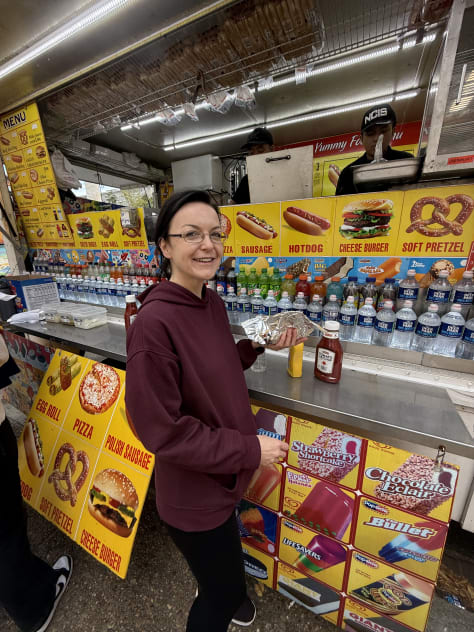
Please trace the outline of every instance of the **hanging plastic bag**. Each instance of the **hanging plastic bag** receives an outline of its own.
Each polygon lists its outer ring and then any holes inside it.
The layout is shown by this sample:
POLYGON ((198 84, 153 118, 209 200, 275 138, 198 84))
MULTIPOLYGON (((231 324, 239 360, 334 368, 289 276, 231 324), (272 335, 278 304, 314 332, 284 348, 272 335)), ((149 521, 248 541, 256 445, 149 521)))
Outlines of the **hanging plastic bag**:
POLYGON ((234 96, 226 91, 224 90, 219 92, 211 94, 207 96, 207 102, 209 106, 210 110, 223 114, 227 113, 230 109, 234 101, 234 96))
POLYGON ((162 124, 170 127, 175 126, 181 121, 182 117, 181 115, 176 113, 172 108, 166 108, 158 113, 159 121, 162 124))
POLYGON ((185 115, 189 117, 191 120, 195 121, 199 121, 199 118, 196 113, 196 109, 194 103, 190 102, 188 102, 183 105, 183 107, 185 115))
POLYGON ((255 98, 254 93, 248 86, 243 85, 236 88, 235 97, 235 105, 241 108, 252 110, 256 107, 256 102, 255 98))
POLYGON ((56 179, 57 186, 62 190, 77 189, 81 187, 78 177, 71 164, 59 149, 55 149, 51 155, 51 160, 56 179))

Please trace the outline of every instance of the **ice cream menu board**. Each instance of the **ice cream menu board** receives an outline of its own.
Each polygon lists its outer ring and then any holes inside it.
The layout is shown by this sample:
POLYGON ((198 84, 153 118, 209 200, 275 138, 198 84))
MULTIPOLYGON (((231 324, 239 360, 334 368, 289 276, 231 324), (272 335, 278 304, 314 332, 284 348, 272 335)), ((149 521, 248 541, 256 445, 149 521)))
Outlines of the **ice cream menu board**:
POLYGON ((291 417, 278 412, 253 406, 259 433, 286 439, 290 446, 286 463, 268 466, 256 472, 238 509, 239 524, 247 573, 343 629, 360 631, 379 629, 389 632, 424 631, 448 529, 458 474, 458 468, 435 458, 414 454, 327 427, 311 421, 291 417))
POLYGON ((136 533, 154 464, 154 457, 143 446, 130 429, 127 419, 124 400, 125 372, 63 351, 57 350, 44 377, 19 441, 19 461, 22 495, 29 504, 107 567, 124 579, 126 575, 136 533))
POLYGON ((32 103, 3 115, 0 119, 0 150, 8 175, 14 196, 23 219, 26 234, 30 244, 34 243, 35 247, 70 247, 74 245, 69 225, 65 217, 56 183, 54 172, 50 160, 39 114, 36 103, 32 103))

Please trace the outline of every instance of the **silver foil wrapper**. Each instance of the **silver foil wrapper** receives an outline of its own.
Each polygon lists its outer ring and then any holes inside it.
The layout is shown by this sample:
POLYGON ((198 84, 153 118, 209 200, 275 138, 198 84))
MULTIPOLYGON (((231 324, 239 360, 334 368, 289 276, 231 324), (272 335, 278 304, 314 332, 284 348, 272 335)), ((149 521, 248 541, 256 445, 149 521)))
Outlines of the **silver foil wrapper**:
POLYGON ((272 344, 276 343, 281 335, 290 327, 296 329, 298 338, 308 337, 314 331, 315 327, 312 321, 299 311, 288 311, 269 316, 264 316, 260 315, 240 323, 249 339, 260 344, 272 344))

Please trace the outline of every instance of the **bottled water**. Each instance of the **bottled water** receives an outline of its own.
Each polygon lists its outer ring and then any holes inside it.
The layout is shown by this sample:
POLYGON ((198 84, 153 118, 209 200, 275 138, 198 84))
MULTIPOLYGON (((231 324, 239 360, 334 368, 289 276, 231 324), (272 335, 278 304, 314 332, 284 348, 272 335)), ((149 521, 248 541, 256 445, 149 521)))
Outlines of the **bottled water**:
POLYGON ((118 306, 118 288, 115 279, 111 278, 110 279, 108 287, 108 292, 109 304, 112 306, 118 306))
POLYGON ((376 281, 375 277, 366 277, 366 283, 360 287, 360 300, 365 301, 369 297, 373 299, 373 305, 375 309, 377 298, 377 292, 376 281))
POLYGON ((455 356, 458 358, 474 360, 474 318, 472 318, 466 322, 462 338, 458 343, 456 347, 455 356))
POLYGON ((449 271, 445 270, 441 270, 439 273, 438 279, 433 282, 429 287, 425 301, 427 307, 432 303, 436 303, 438 306, 438 314, 441 316, 445 314, 448 308, 451 292, 451 285, 448 280, 449 271))
POLYGON ((397 302, 397 311, 403 307, 405 300, 411 300, 413 303, 412 307, 416 306, 416 302, 418 298, 419 292, 419 284, 416 280, 415 276, 417 272, 413 269, 409 269, 407 272, 407 277, 401 281, 398 287, 397 302))
POLYGON ((237 302, 238 322, 242 322, 248 318, 247 314, 251 311, 251 307, 250 300, 249 296, 247 294, 247 290, 242 284, 240 290, 240 294, 238 297, 237 302))
POLYGON ((140 291, 138 283, 135 281, 134 281, 131 286, 131 291, 130 293, 134 295, 136 297, 139 295, 140 291))
POLYGON ((437 335, 441 321, 441 320, 438 314, 438 305, 433 303, 428 307, 428 311, 423 314, 419 317, 418 322, 415 329, 415 333, 412 342, 411 349, 417 351, 431 353, 433 345, 437 335))
POLYGON ((65 300, 67 291, 66 287, 66 277, 64 273, 62 273, 59 278, 58 281, 58 290, 60 299, 65 300))
POLYGON ((298 292, 295 300, 293 304, 293 310, 302 312, 303 313, 305 312, 307 308, 307 304, 303 292, 298 292))
POLYGON ((445 356, 454 357, 457 344, 460 340, 463 332, 465 321, 461 313, 461 304, 454 303, 451 307, 451 310, 441 318, 441 323, 438 334, 433 346, 433 353, 445 356))
POLYGON ((372 344, 374 344, 387 347, 391 345, 396 316, 393 310, 393 302, 390 300, 386 300, 382 309, 376 314, 372 339, 372 344))
POLYGON ((67 274, 66 277, 65 300, 74 300, 74 287, 72 278, 71 274, 67 274))
POLYGON ((350 295, 346 298, 346 303, 341 307, 339 319, 340 325, 340 332, 339 336, 341 341, 349 341, 353 339, 354 333, 355 321, 357 313, 357 308, 354 300, 354 296, 350 295))
POLYGON ((124 285, 121 279, 118 279, 116 285, 116 303, 117 307, 125 308, 126 304, 126 300, 125 298, 130 288, 128 279, 124 285))
POLYGON ((464 272, 461 280, 454 286, 451 299, 453 303, 460 304, 461 306, 461 313, 464 318, 467 318, 470 309, 473 302, 474 295, 473 270, 464 272))
MULTIPOLYGON (((321 324, 322 316, 322 303, 318 294, 314 294, 312 299, 307 308, 306 313, 307 317, 313 322, 317 324, 321 324)), ((311 335, 312 336, 320 336, 321 334, 319 329, 315 328, 311 335)))
POLYGON ((403 306, 396 314, 395 330, 394 331, 391 344, 392 347, 406 350, 410 349, 413 336, 417 320, 416 314, 412 308, 413 304, 413 300, 405 300, 403 306))
POLYGON ((290 299, 287 291, 283 291, 282 293, 282 297, 278 303, 277 302, 278 312, 292 311, 293 305, 291 299, 290 299))
POLYGON ((96 282, 94 277, 90 277, 89 282, 89 290, 88 294, 89 302, 93 304, 97 304, 98 300, 97 299, 96 286, 96 282))
POLYGON ((373 297, 367 297, 363 306, 358 311, 354 335, 353 340, 356 342, 370 344, 372 339, 374 325, 375 321, 376 311, 373 305, 373 297))
POLYGON ((322 312, 322 319, 324 324, 328 321, 339 321, 339 313, 340 309, 338 300, 337 299, 337 295, 331 294, 328 301, 324 306, 322 312))
POLYGON ((88 303, 90 302, 90 294, 89 296, 90 290, 90 281, 88 276, 85 276, 83 280, 82 287, 83 302, 88 303))
POLYGON ((104 305, 104 295, 103 282, 100 276, 99 275, 96 279, 95 285, 96 291, 96 300, 97 304, 102 305, 104 305))
POLYGON ((268 294, 266 299, 265 299, 263 304, 264 310, 265 315, 273 315, 278 312, 278 308, 276 299, 275 299, 273 290, 268 290, 268 294))
POLYGON ((81 274, 76 277, 75 286, 75 292, 76 300, 79 302, 85 302, 85 298, 83 293, 84 289, 83 284, 84 282, 81 274))
POLYGON ((236 316, 237 304, 237 298, 234 287, 230 284, 227 288, 227 293, 224 298, 230 324, 237 322, 236 316))
POLYGON ((256 315, 259 314, 263 314, 264 310, 263 304, 263 300, 260 294, 260 288, 254 288, 251 300, 251 309, 252 313, 256 315))
POLYGON ((354 298, 354 304, 356 308, 358 308, 359 302, 359 286, 357 280, 357 276, 348 276, 348 282, 344 285, 343 292, 343 305, 347 302, 348 297, 350 296, 354 298))
POLYGON ((392 301, 392 305, 395 305, 397 294, 397 290, 394 278, 386 278, 384 284, 379 288, 378 293, 377 305, 376 309, 379 311, 384 308, 385 302, 388 300, 392 301))

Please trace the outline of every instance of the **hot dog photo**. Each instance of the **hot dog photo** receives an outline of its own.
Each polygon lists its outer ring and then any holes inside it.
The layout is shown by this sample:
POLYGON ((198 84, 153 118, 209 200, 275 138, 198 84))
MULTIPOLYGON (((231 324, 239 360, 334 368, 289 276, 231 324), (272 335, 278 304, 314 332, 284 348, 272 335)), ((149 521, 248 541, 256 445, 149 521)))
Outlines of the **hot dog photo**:
POLYGON ((33 418, 29 418, 25 425, 22 438, 27 464, 32 475, 39 478, 43 476, 44 472, 44 464, 43 447, 37 422, 33 418))
POLYGON ((268 240, 276 238, 278 234, 275 230, 272 225, 268 223, 264 218, 260 218, 248 211, 239 211, 236 215, 236 223, 242 228, 256 237, 260 239, 268 240))
POLYGON ((331 226, 331 222, 325 218, 320 216, 315 213, 306 211, 297 207, 289 207, 283 212, 283 216, 287 224, 295 230, 308 235, 319 236, 324 234, 331 226))
POLYGON ((332 249, 334 218, 334 199, 303 199, 284 202, 281 209, 282 223, 281 256, 330 256, 332 249))

